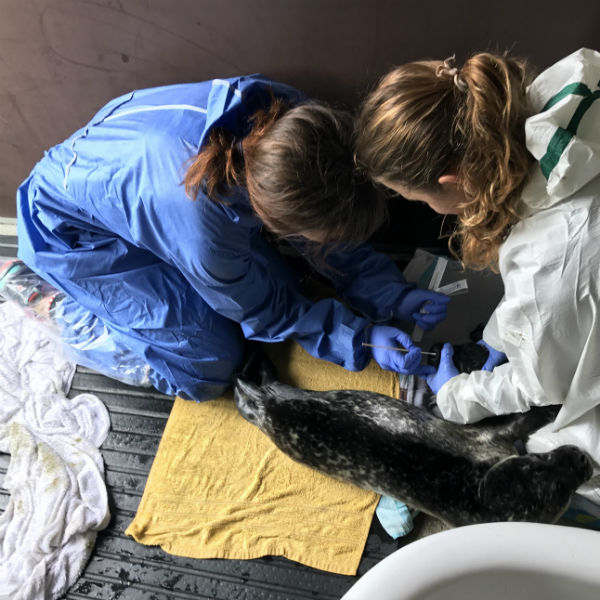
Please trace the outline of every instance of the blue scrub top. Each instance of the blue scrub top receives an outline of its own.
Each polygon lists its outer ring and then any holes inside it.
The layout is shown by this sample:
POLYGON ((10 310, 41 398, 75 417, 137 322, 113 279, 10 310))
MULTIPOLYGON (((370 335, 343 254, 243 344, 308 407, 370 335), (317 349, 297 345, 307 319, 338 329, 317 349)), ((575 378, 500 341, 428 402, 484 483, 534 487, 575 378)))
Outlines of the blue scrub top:
POLYGON ((255 75, 134 91, 109 102, 87 125, 47 152, 18 191, 19 257, 38 273, 125 336, 128 330, 174 330, 189 308, 182 304, 182 285, 175 273, 216 313, 238 324, 246 338, 271 343, 294 337, 309 353, 353 370, 363 369, 371 356, 361 345, 365 327, 372 321, 389 321, 398 302, 410 288, 393 262, 367 245, 343 252, 332 252, 327 260, 338 272, 332 282, 361 316, 334 299, 312 302, 270 267, 260 231, 262 224, 252 210, 245 189, 234 189, 224 205, 213 202, 200 192, 196 200, 189 199, 182 184, 187 164, 195 157, 213 127, 222 127, 241 137, 249 131, 249 117, 269 104, 272 94, 286 98, 294 105, 305 98, 294 88, 255 75))

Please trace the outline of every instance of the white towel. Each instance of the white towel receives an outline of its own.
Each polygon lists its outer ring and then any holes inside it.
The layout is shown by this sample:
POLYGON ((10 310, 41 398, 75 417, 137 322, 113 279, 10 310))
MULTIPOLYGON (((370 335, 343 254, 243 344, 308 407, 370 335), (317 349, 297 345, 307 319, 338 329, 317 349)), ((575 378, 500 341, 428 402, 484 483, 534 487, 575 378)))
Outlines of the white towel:
POLYGON ((0 518, 0 600, 46 600, 60 597, 76 581, 90 556, 97 532, 106 526, 110 517, 108 507, 102 459, 98 449, 107 435, 110 423, 107 409, 95 395, 81 394, 72 399, 66 398, 76 367, 62 356, 59 342, 44 325, 24 313, 18 306, 6 301, 0 305, 0 452, 11 453, 11 460, 3 486, 10 492, 9 504, 0 518))

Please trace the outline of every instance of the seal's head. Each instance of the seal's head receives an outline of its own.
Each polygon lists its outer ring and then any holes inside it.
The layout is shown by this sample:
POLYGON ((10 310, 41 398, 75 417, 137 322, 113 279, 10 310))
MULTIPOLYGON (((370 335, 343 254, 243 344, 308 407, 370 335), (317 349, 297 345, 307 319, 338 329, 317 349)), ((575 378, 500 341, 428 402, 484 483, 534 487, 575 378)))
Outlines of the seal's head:
POLYGON ((546 453, 510 457, 498 462, 486 473, 481 482, 479 492, 482 503, 490 509, 503 516, 503 520, 530 520, 546 522, 555 522, 569 505, 574 490, 590 478, 593 470, 589 456, 575 446, 565 445, 546 453))

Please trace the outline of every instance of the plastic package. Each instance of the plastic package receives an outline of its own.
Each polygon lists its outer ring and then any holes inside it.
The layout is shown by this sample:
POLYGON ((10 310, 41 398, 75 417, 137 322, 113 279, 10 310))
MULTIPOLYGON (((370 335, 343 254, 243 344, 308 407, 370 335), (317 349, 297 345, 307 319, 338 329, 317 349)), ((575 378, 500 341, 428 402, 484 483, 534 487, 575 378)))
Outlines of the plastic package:
POLYGON ((127 384, 147 387, 151 385, 149 365, 115 338, 105 324, 93 314, 77 305, 77 310, 72 310, 74 303, 68 299, 66 295, 50 285, 20 260, 13 260, 0 266, 0 300, 13 302, 21 307, 27 315, 39 321, 40 326, 46 327, 51 333, 61 340, 64 353, 69 360, 127 384))
MULTIPOLYGON (((439 361, 439 353, 444 342, 451 342, 455 351, 453 361, 460 372, 469 372, 483 365, 488 353, 484 348, 475 344, 481 337, 485 325, 503 294, 503 285, 500 276, 488 270, 478 271, 463 269, 458 261, 429 253, 422 249, 418 249, 404 271, 406 279, 424 289, 434 288, 444 293, 452 292, 452 299, 448 306, 448 317, 432 330, 422 333, 422 338, 419 344, 424 350, 436 352, 437 356, 426 362, 436 367, 439 361)), ((400 387, 405 390, 405 401, 432 411, 436 404, 436 397, 422 378, 400 375, 400 387)))
POLYGON ((27 315, 42 319, 50 318, 57 304, 64 295, 44 281, 20 260, 11 260, 0 267, 0 298, 5 301, 11 301, 26 309, 27 315))

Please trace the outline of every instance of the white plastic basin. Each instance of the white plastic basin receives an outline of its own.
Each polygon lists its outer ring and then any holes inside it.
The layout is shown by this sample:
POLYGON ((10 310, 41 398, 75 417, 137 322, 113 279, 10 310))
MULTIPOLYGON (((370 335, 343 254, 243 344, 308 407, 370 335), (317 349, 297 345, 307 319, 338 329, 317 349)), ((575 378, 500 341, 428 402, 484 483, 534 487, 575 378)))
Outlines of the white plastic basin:
POLYGON ((600 600, 600 532, 556 525, 511 522, 473 525, 447 530, 411 543, 388 556, 369 571, 343 596, 343 600, 600 600))

